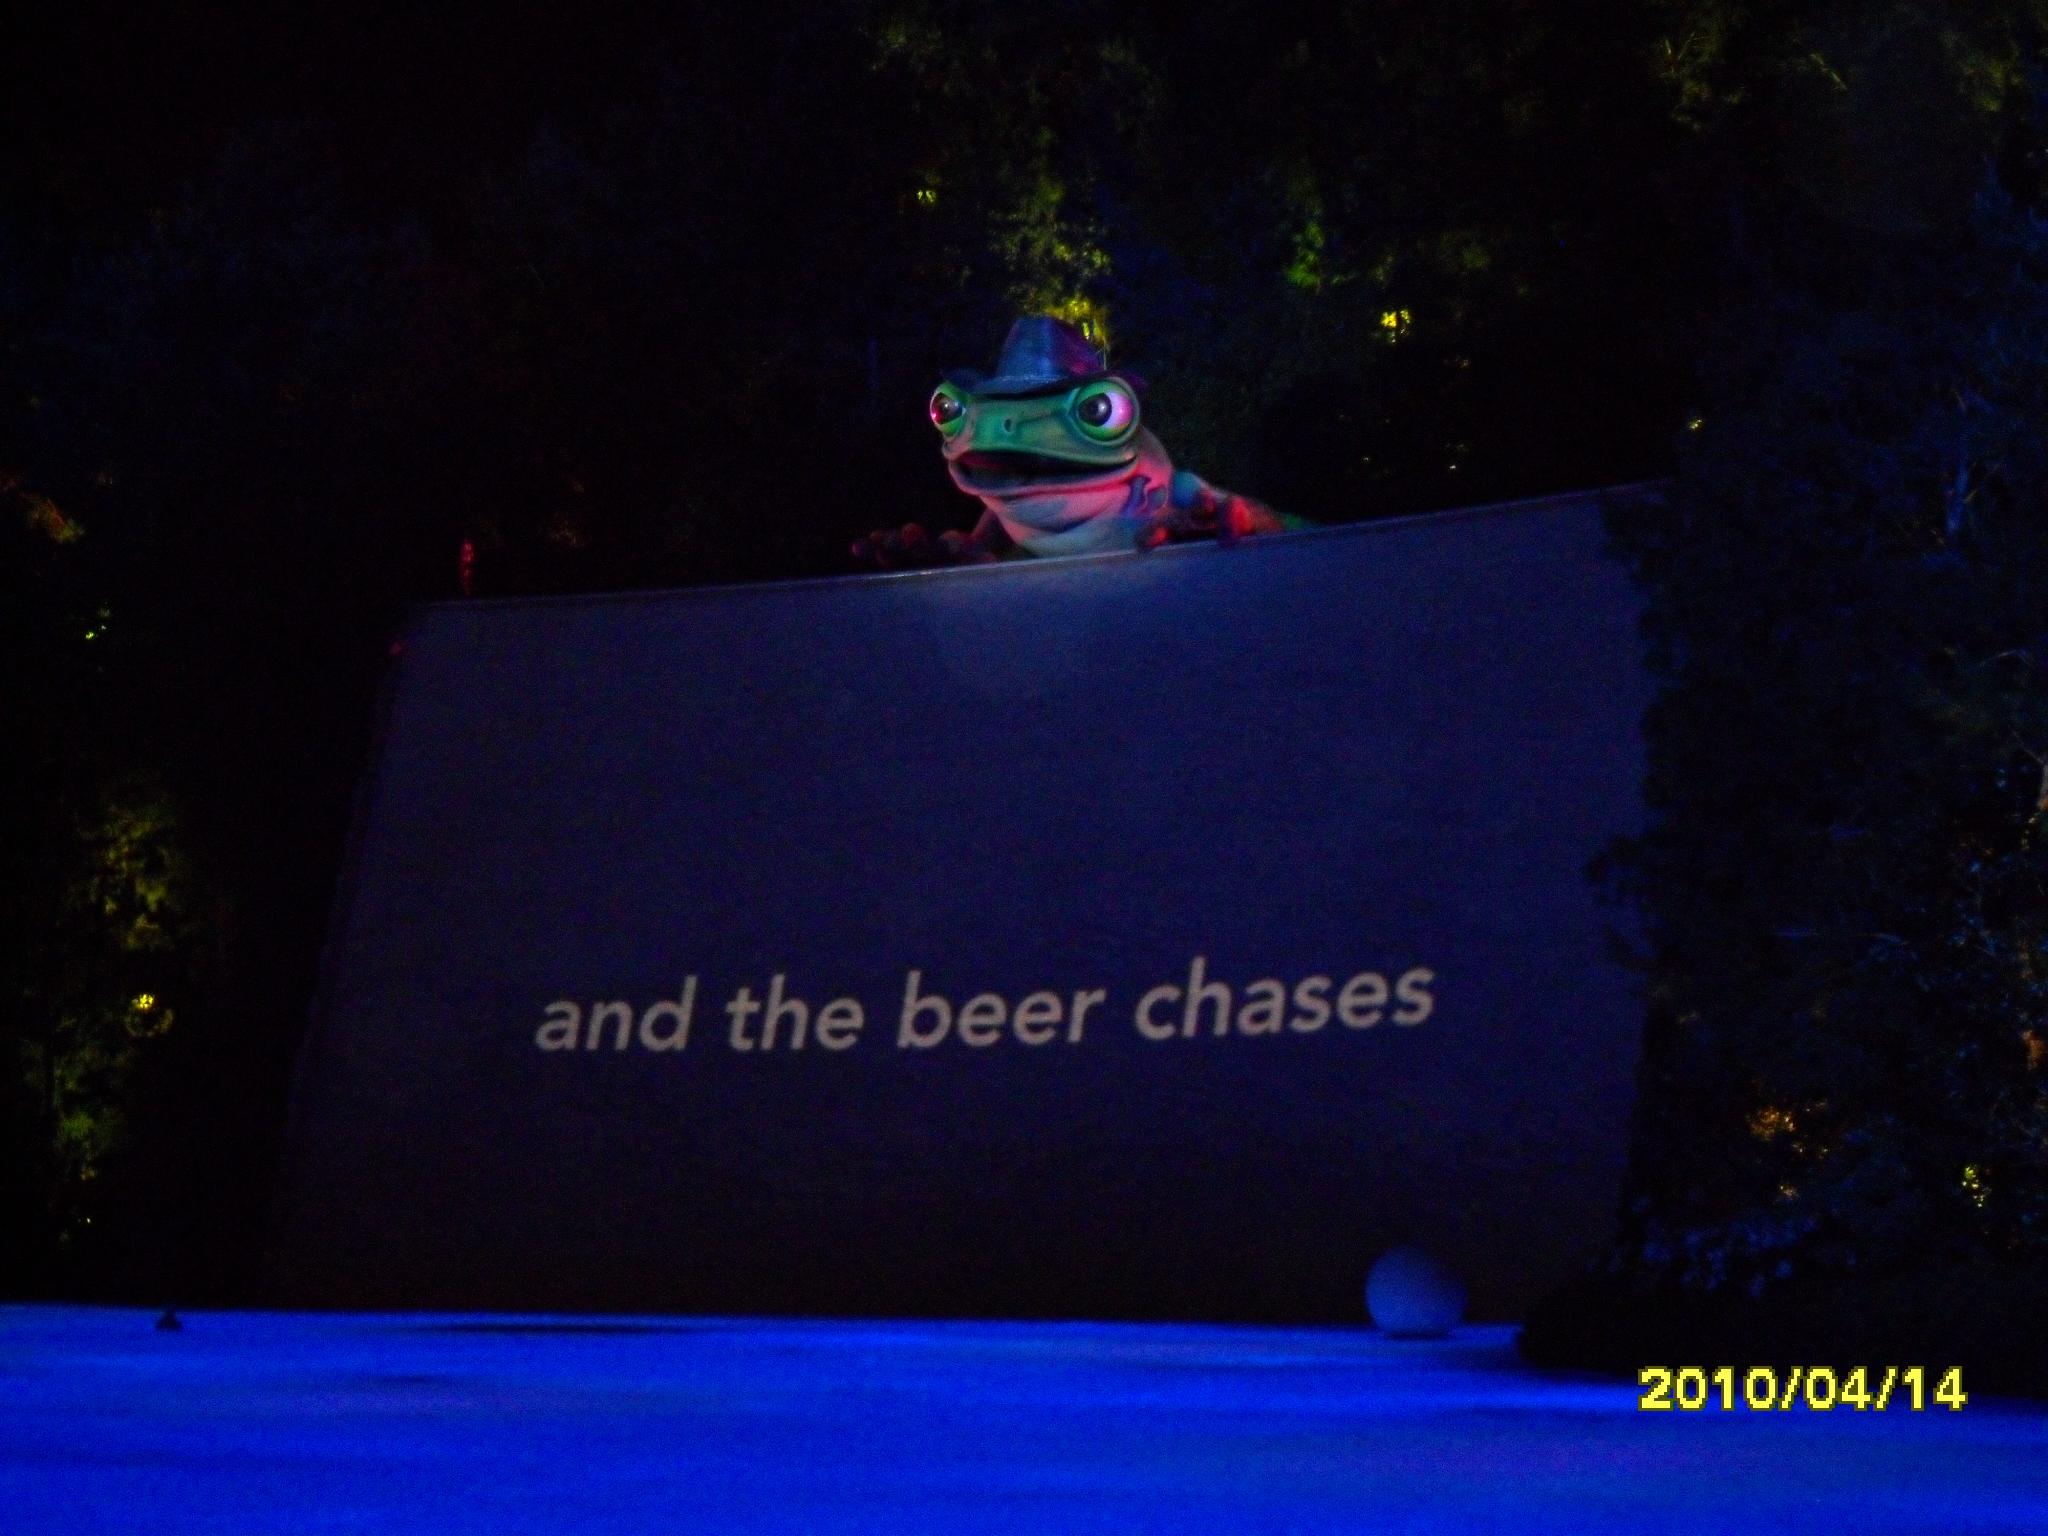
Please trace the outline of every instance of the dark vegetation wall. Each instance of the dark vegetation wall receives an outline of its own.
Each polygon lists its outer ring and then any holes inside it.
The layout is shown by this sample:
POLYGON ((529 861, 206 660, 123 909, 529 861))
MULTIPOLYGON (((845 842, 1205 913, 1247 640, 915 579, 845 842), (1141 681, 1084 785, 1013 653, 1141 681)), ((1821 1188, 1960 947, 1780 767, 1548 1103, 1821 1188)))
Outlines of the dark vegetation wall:
POLYGON ((1654 657, 1672 686, 1651 725, 1658 827, 1611 859, 1611 878, 1649 917, 1650 1057, 1619 1263, 1637 1285, 1752 1290, 1814 1267, 1895 1264, 1932 1241, 1989 1263, 2037 1253, 2044 1171, 2035 814, 2047 741, 2033 661, 2042 634, 2039 254, 2042 22, 2029 4, 1203 3, 1106 8, 1049 0, 769 0, 750 6, 319 8, 31 3, 0 20, 0 764, 0 1059, 5 1061, 0 1283, 8 1292, 228 1301, 250 1295, 296 1044, 391 633, 415 599, 802 576, 848 570, 848 541, 880 523, 967 524, 922 413, 942 369, 986 362, 1016 312, 1051 311, 1090 325, 1151 384, 1147 413, 1181 462, 1295 513, 1339 521, 1677 474, 1670 502, 1615 529, 1653 596, 1654 657))

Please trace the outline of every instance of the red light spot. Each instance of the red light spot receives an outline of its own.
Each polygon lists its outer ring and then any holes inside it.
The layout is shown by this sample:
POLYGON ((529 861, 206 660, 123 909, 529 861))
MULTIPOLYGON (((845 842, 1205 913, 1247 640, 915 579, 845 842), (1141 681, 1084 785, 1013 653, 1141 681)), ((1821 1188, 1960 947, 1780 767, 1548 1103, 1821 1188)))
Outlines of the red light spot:
POLYGON ((461 592, 466 597, 473 595, 473 580, 475 557, 475 546, 473 540, 465 539, 460 544, 458 571, 461 592))

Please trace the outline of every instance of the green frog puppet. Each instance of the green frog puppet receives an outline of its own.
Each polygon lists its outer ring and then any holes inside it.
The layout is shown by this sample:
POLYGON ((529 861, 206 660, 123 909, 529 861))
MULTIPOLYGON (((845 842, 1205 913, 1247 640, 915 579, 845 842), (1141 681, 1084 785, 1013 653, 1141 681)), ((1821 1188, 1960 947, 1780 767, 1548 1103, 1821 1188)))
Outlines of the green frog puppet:
POLYGON ((1143 426, 1137 382, 1108 368, 1104 356, 1077 327, 1048 315, 1022 318, 1012 326, 992 374, 951 374, 933 393, 928 406, 953 482, 985 508, 972 533, 946 532, 934 540, 917 524, 876 532, 853 545, 856 557, 886 568, 986 561, 1014 555, 1060 556, 1149 549, 1170 540, 1213 538, 1228 543, 1249 535, 1309 526, 1175 468, 1161 442, 1143 426))

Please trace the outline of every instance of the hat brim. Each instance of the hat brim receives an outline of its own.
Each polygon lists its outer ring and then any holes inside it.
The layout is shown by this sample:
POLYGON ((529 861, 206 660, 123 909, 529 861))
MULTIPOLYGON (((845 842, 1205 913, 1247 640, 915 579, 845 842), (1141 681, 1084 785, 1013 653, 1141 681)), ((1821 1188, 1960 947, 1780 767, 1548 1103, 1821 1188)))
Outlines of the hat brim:
POLYGON ((946 380, 974 395, 985 398, 1026 398, 1067 392, 1112 376, 1112 369, 1086 375, 1061 375, 1054 377, 1018 375, 981 375, 968 370, 957 370, 946 375, 946 380))

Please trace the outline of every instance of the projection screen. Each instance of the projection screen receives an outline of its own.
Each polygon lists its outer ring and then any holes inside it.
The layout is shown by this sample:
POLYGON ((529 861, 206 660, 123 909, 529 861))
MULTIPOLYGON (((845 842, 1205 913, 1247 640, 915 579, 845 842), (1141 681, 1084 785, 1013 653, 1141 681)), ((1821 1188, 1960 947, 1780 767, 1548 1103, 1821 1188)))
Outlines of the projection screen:
POLYGON ((1639 598, 1603 547, 1598 498, 1579 497, 1137 554, 746 587, 428 606, 414 613, 395 666, 299 1074, 267 1269, 270 1299, 291 1306, 1356 1320, 1370 1260, 1393 1243, 1421 1243, 1465 1275, 1479 1316, 1512 1316, 1600 1244, 1614 1218, 1639 1039, 1638 1009, 1585 866, 1641 816, 1639 598))

